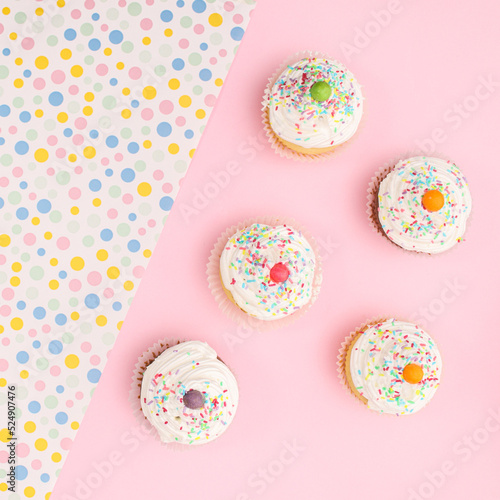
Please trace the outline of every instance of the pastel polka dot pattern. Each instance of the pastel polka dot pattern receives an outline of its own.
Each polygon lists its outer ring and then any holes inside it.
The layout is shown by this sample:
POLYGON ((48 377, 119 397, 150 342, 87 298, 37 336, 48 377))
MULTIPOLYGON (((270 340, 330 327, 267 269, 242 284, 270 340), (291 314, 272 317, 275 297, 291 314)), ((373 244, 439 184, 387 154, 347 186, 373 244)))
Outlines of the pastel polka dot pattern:
MULTIPOLYGON (((0 212, 0 412, 6 413, 6 391, 9 384, 16 384, 19 424, 17 493, 3 495, 8 499, 49 497, 95 387, 103 373, 105 363, 179 189, 249 19, 254 0, 229 1, 207 0, 174 1, 166 0, 120 0, 111 5, 109 0, 58 1, 46 6, 44 2, 5 0, 0 13, 0 212)), ((0 454, 0 477, 6 478, 7 464, 0 454)), ((5 443, 11 439, 6 429, 0 427, 0 440, 5 443)))

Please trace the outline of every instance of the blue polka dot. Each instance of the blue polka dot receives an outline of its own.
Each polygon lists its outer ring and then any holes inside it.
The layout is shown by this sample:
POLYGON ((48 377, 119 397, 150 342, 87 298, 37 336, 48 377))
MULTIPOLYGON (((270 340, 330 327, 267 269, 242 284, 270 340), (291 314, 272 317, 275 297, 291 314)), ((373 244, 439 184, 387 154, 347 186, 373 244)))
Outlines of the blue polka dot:
POLYGON ((6 48, 4 49, 3 50, 3 55, 7 56, 10 55, 11 52, 10 49, 6 48))
POLYGON ((200 48, 202 51, 206 51, 208 48, 208 47, 207 43, 202 43, 200 44, 200 48))
POLYGON ((46 199, 41 199, 37 204, 37 209, 40 213, 44 214, 49 212, 50 211, 52 206, 50 201, 46 199))
POLYGON ((96 130, 94 129, 89 132, 89 134, 90 138, 94 139, 98 137, 99 136, 99 132, 96 130))
POLYGON ((57 423, 62 425, 68 422, 68 415, 64 412, 58 412, 55 417, 55 419, 57 423))
POLYGON ((193 138, 194 134, 195 133, 191 130, 189 129, 184 132, 184 136, 188 139, 189 139, 193 138))
POLYGON ((94 368, 94 369, 89 370, 88 374, 87 372, 87 377, 90 382, 93 383, 97 383, 99 380, 101 376, 101 374, 100 370, 94 368))
POLYGON ((0 145, 3 145, 5 143, 5 139, 1 137, 0 138, 0 145))
POLYGON ((22 207, 16 210, 16 217, 20 220, 25 220, 27 219, 29 215, 29 211, 26 208, 22 207))
POLYGON ((33 312, 33 317, 34 315, 35 319, 40 319, 38 320, 45 318, 46 314, 46 310, 42 307, 36 307, 33 312))
POLYGON ((173 203, 173 199, 171 197, 167 196, 161 198, 160 203, 159 203, 162 210, 167 211, 169 211, 172 207, 173 203))
POLYGON ((9 106, 4 104, 5 105, 0 105, 0 116, 3 117, 7 117, 10 113, 11 111, 9 106))
POLYGON ((29 78, 31 75, 32 74, 30 70, 27 69, 23 71, 23 75, 25 78, 29 78))
POLYGON ((131 101, 131 105, 133 108, 137 108, 139 105, 140 104, 138 100, 135 99, 131 101))
POLYGON ((48 348, 50 353, 55 354, 55 355, 60 354, 63 350, 63 344, 58 340, 52 340, 49 344, 48 348))
POLYGON ((93 13, 92 16, 92 20, 96 21, 99 20, 100 16, 98 13, 93 13))
POLYGON ((64 99, 62 93, 55 91, 50 94, 48 100, 49 98, 49 103, 54 106, 58 106, 61 105, 64 99))
POLYGON ((58 275, 60 279, 65 279, 67 276, 67 272, 65 271, 60 271, 58 275))
POLYGON ((131 213, 130 215, 129 213, 128 219, 131 221, 135 221, 137 219, 137 215, 135 213, 131 213))
POLYGON ((162 137, 168 137, 172 132, 172 126, 167 122, 162 122, 158 124, 157 129, 157 133, 162 137))
POLYGON ((176 5, 178 5, 176 6, 180 8, 184 6, 185 4, 183 0, 177 0, 176 5))
POLYGON ((60 385, 59 384, 56 388, 56 392, 60 394, 64 392, 64 386, 60 385))
POLYGON ((37 413, 40 411, 41 407, 40 403, 36 401, 31 401, 28 405, 28 409, 30 412, 31 413, 37 413))
POLYGON ((199 72, 199 76, 202 81, 209 81, 212 77, 212 72, 208 69, 203 69, 199 72))
POLYGON ((40 256, 46 255, 44 254, 46 253, 45 249, 41 248, 37 250, 37 254, 40 256))
POLYGON ((89 188, 92 192, 96 192, 100 190, 102 186, 102 183, 97 179, 92 179, 89 183, 89 188))
POLYGON ((25 302, 21 300, 22 301, 18 301, 16 305, 19 310, 24 310, 26 307, 26 302, 25 302))
POLYGON ((117 86, 118 80, 115 78, 111 78, 111 80, 109 80, 109 84, 113 86, 113 88, 116 84, 117 86))
POLYGON ((25 467, 21 465, 17 465, 15 469, 15 478, 18 480, 25 480, 28 475, 28 471, 25 467))
POLYGON ((3 208, 5 202, 4 202, 3 198, 0 197, 0 209, 3 208))
POLYGON ((124 182, 132 182, 135 178, 135 172, 133 169, 129 168, 125 168, 121 173, 121 177, 124 182))
POLYGON ((93 51, 96 51, 100 49, 101 45, 101 43, 99 39, 94 38, 90 40, 89 39, 88 45, 89 49, 93 51))
POLYGON ((235 27, 231 30, 230 34, 231 38, 236 41, 241 41, 244 34, 244 30, 240 27, 235 27))
POLYGON ((165 10, 163 11, 162 11, 160 16, 162 21, 166 22, 170 22, 173 18, 173 13, 169 10, 165 10))
POLYGON ((180 58, 177 58, 173 60, 172 65, 173 69, 179 71, 183 69, 185 65, 185 64, 184 60, 180 58))
POLYGON ((139 241, 134 239, 135 240, 130 240, 127 245, 129 251, 136 253, 135 252, 139 251, 141 246, 139 241))
POLYGON ((122 42, 123 40, 123 35, 121 31, 117 30, 114 30, 110 32, 109 37, 110 42, 114 44, 118 44, 122 42))
POLYGON ((19 351, 16 356, 16 359, 19 363, 24 364, 29 360, 29 354, 25 351, 19 351))
POLYGON ((19 141, 15 144, 15 148, 14 148, 17 154, 21 155, 25 155, 29 150, 29 148, 28 144, 24 141, 19 141))
POLYGON ((114 311, 120 311, 122 308, 122 304, 119 302, 114 302, 112 306, 114 311))
POLYGON ((201 13, 205 11, 206 9, 206 5, 205 1, 201 0, 195 0, 192 5, 193 11, 197 13, 201 13))
POLYGON ((19 118, 21 122, 26 123, 30 121, 31 119, 31 114, 27 111, 22 111, 19 116, 19 118))
POLYGON ((20 181, 19 187, 22 189, 26 189, 28 185, 26 181, 22 181, 21 183, 20 181))
POLYGON ((41 345, 40 341, 36 340, 35 342, 34 340, 32 344, 34 348, 38 349, 41 345))
POLYGON ((104 241, 109 241, 111 240, 113 236, 113 232, 109 229, 103 229, 100 234, 101 239, 104 241))
POLYGON ((45 473, 43 473, 42 475, 41 473, 40 479, 43 483, 47 483, 50 479, 50 478, 49 474, 45 473))
POLYGON ((139 151, 139 147, 138 143, 134 142, 132 142, 128 144, 127 149, 131 154, 135 154, 139 151))
POLYGON ((119 142, 117 137, 113 135, 111 135, 106 138, 106 145, 110 148, 114 148, 118 145, 118 141, 119 142))
POLYGON ((73 135, 73 131, 69 128, 65 128, 67 129, 64 129, 63 133, 65 137, 71 137, 73 135))
POLYGON ((67 323, 67 319, 66 315, 61 313, 61 314, 56 315, 55 320, 56 324, 61 326, 67 323))
POLYGON ((76 37, 76 31, 73 29, 68 29, 64 31, 64 36, 66 40, 71 41, 75 39, 76 37))
POLYGON ((94 309, 98 307, 100 303, 100 301, 99 297, 95 294, 91 293, 92 294, 88 294, 85 298, 85 305, 90 309, 94 309))

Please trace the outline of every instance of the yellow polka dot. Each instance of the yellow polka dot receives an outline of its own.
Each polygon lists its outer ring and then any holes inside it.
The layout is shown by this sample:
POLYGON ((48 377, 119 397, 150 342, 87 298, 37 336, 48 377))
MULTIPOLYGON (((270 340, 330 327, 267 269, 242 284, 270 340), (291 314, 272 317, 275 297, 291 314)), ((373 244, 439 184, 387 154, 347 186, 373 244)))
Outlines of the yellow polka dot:
POLYGON ((26 370, 22 370, 20 373, 20 377, 23 379, 25 379, 29 377, 29 372, 26 370))
POLYGON ((93 108, 90 106, 85 106, 82 111, 85 116, 90 116, 93 112, 93 108))
POLYGON ((11 32, 13 33, 10 33, 9 38, 12 40, 16 40, 17 38, 17 34, 15 32, 11 32))
POLYGON ((118 62, 116 65, 116 66, 118 70, 122 70, 124 67, 125 66, 123 62, 118 62))
MULTIPOLYGON (((0 326, 0 333, 3 333, 4 332, 4 328, 1 324, 0 326)), ((5 380, 4 378, 3 380, 5 380)))
POLYGON ((142 43, 145 45, 149 45, 151 43, 151 39, 149 37, 145 37, 142 39, 142 43))
POLYGON ((78 367, 80 362, 78 356, 74 355, 75 354, 71 354, 65 357, 65 364, 68 368, 73 369, 77 368, 78 367))
POLYGON ((71 162, 75 162, 77 159, 77 158, 76 154, 71 154, 68 156, 68 160, 71 162))
POLYGON ((43 115, 43 111, 41 109, 37 109, 36 111, 35 109, 35 115, 37 118, 41 118, 43 115))
POLYGON ((143 147, 147 149, 151 148, 152 144, 153 143, 149 140, 145 140, 143 143, 143 147))
POLYGON ((198 109, 195 114, 195 115, 198 119, 202 119, 206 116, 206 112, 202 109, 198 109))
POLYGON ((130 281, 126 281, 124 284, 124 289, 128 291, 131 291, 134 287, 134 283, 130 281))
POLYGON ((173 143, 169 145, 168 148, 169 153, 173 154, 177 154, 179 151, 179 146, 175 143, 173 143))
POLYGON ((138 194, 145 197, 150 195, 152 191, 152 188, 150 184, 146 182, 143 182, 139 184, 137 188, 138 194))
POLYGON ((35 13, 38 17, 39 16, 43 15, 44 11, 43 8, 37 8, 35 11, 35 13))
POLYGON ((223 80, 219 78, 218 77, 215 81, 215 85, 220 87, 221 86, 223 85, 223 80))
POLYGON ((79 212, 79 208, 75 206, 71 208, 70 211, 72 215, 77 215, 79 212))
POLYGON ((21 318, 17 317, 13 318, 10 323, 12 328, 12 329, 17 331, 22 329, 23 325, 23 321, 21 318))
POLYGON ((99 261, 105 261, 108 257, 108 253, 106 250, 102 249, 97 251, 96 256, 99 261))
POLYGON ((83 72, 83 68, 79 65, 74 65, 71 69, 70 71, 72 76, 74 77, 78 77, 82 76, 83 72))
POLYGON ((49 283, 49 288, 53 290, 55 290, 59 288, 59 282, 56 280, 50 280, 49 283))
POLYGON ((44 234, 44 238, 48 240, 52 239, 53 236, 51 232, 45 232, 44 234))
POLYGON ((51 258, 49 262, 50 262, 50 265, 55 266, 57 266, 58 262, 58 259, 56 258, 51 258))
POLYGON ((5 15, 8 15, 10 13, 10 9, 9 7, 5 7, 2 9, 2 13, 5 15))
POLYGON ((29 486, 24 489, 24 495, 28 498, 32 498, 35 494, 35 490, 33 487, 29 486))
POLYGON ((193 158, 194 154, 196 150, 197 149, 193 149, 189 151, 189 154, 190 158, 193 158))
POLYGON ((14 262, 11 267, 14 272, 19 272, 22 268, 22 264, 18 262, 14 262))
POLYGON ((35 448, 39 451, 44 451, 47 447, 47 442, 44 438, 40 438, 35 441, 35 448))
POLYGON ((8 487, 9 486, 5 483, 0 483, 0 491, 7 491, 8 487))
POLYGON ((28 433, 33 433, 36 429, 36 425, 34 422, 30 421, 29 421, 24 424, 24 430, 28 433))
POLYGON ((77 430, 79 427, 79 423, 75 421, 71 423, 71 427, 73 430, 77 430))
POLYGON ((70 316, 72 320, 76 321, 77 320, 78 320, 80 316, 78 312, 74 311, 75 312, 72 312, 70 316))
POLYGON ((52 461, 56 463, 60 462, 62 458, 61 454, 56 452, 57 453, 53 453, 51 457, 52 461))
POLYGON ((217 27, 221 25, 223 21, 223 19, 221 15, 217 13, 214 13, 210 15, 208 19, 210 25, 214 27, 217 27))
POLYGON ((35 65, 38 69, 42 69, 42 70, 48 67, 49 63, 49 60, 44 56, 40 56, 35 59, 35 65))
POLYGON ((168 85, 170 89, 175 90, 179 88, 180 87, 180 83, 178 79, 174 78, 173 78, 169 80, 168 85))
POLYGON ((123 88, 122 93, 123 95, 128 96, 130 93, 130 89, 128 88, 123 88))
POLYGON ((65 6, 65 1, 63 0, 57 0, 57 2, 56 3, 59 8, 61 8, 65 6))
POLYGON ((148 86, 143 89, 143 94, 144 98, 150 100, 155 98, 157 93, 156 89, 155 88, 151 86, 148 86))
POLYGON ((48 492, 45 496, 45 500, 50 500, 51 494, 51 492, 48 492))
POLYGON ((95 148, 91 146, 88 146, 84 148, 83 153, 85 157, 90 159, 95 157, 96 153, 96 152, 95 148))
POLYGON ((95 207, 99 207, 101 204, 101 200, 99 198, 95 198, 92 203, 95 207))
POLYGON ((64 60, 68 60, 72 57, 72 53, 70 49, 62 49, 60 53, 60 57, 64 60))
POLYGON ((15 59, 15 64, 19 66, 23 64, 23 59, 18 57, 18 58, 15 59))
POLYGON ((112 49, 110 48, 105 48, 103 52, 105 54, 103 55, 110 56, 112 53, 112 49))
POLYGON ((12 438, 10 431, 6 428, 0 430, 0 441, 4 443, 8 443, 12 438))
POLYGON ((107 276, 111 279, 116 279, 119 277, 120 273, 119 269, 117 267, 113 266, 111 267, 109 267, 107 271, 107 276))
POLYGON ((130 110, 128 109, 124 109, 123 111, 122 109, 121 116, 125 119, 126 119, 130 118, 131 114, 132 114, 130 110))
POLYGON ((167 37, 171 37, 173 34, 173 33, 172 29, 169 28, 164 31, 164 35, 167 37))
POLYGON ((96 324, 101 327, 106 325, 107 323, 107 319, 105 316, 101 315, 99 315, 96 319, 96 324))
POLYGON ((46 162, 49 156, 49 155, 46 149, 41 148, 37 150, 36 150, 34 154, 34 156, 35 160, 41 163, 46 162))
POLYGON ((32 222, 33 225, 39 225, 40 223, 40 219, 37 217, 33 217, 32 222))
POLYGON ((0 378, 0 387, 5 387, 7 382, 6 383, 6 379, 4 378, 0 378))
POLYGON ((190 106, 192 102, 191 98, 187 95, 184 95, 179 98, 179 102, 180 106, 186 108, 190 106))
POLYGON ((91 92, 87 92, 86 94, 85 92, 84 99, 88 102, 92 102, 94 99, 94 94, 91 92))
POLYGON ((20 282, 21 282, 19 277, 15 276, 10 279, 10 284, 15 287, 19 286, 20 282))
POLYGON ((143 252, 144 257, 149 258, 150 258, 152 254, 151 250, 147 249, 143 252))
POLYGON ((16 88, 22 88, 24 84, 23 80, 18 78, 19 79, 15 79, 13 83, 16 88))
POLYGON ((78 256, 72 259, 70 263, 72 269, 78 271, 82 270, 85 264, 84 259, 78 256))
POLYGON ((121 330, 123 323, 123 321, 119 321, 117 324, 117 329, 120 330, 121 330))
POLYGON ((9 246, 11 242, 11 237, 6 234, 1 234, 0 237, 0 245, 1 247, 5 247, 9 246))
POLYGON ((61 112, 57 115, 57 119, 60 123, 64 123, 67 122, 68 118, 68 114, 65 112, 61 112))

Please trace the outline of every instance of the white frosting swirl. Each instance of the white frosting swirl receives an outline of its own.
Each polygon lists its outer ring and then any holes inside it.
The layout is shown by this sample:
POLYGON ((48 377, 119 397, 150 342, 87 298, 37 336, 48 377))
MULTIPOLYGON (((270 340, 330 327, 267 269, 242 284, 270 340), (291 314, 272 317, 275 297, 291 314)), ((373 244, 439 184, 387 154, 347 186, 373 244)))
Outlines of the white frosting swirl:
POLYGON ((237 305, 247 313, 261 320, 277 320, 295 312, 309 302, 312 296, 315 267, 315 257, 313 249, 301 233, 286 225, 270 226, 263 224, 253 224, 232 236, 225 246, 220 259, 220 272, 223 285, 231 294, 237 305), (287 280, 282 283, 277 283, 270 279, 270 272, 274 265, 279 263, 284 264, 290 273, 287 280))
POLYGON ((407 322, 389 319, 368 326, 354 343, 350 353, 350 374, 356 390, 368 400, 367 404, 369 408, 379 412, 400 415, 415 413, 424 407, 434 395, 438 387, 442 369, 442 362, 438 348, 430 336, 416 325, 407 322), (409 384, 403 377, 403 369, 410 364, 416 364, 423 369, 423 378, 418 384, 409 384))
POLYGON ((187 341, 167 349, 156 358, 145 370, 141 388, 141 404, 144 415, 157 431, 161 440, 166 443, 174 442, 190 445, 200 445, 211 441, 223 434, 233 419, 237 409, 239 396, 237 383, 235 377, 226 365, 218 359, 215 351, 205 343, 197 341, 187 341), (183 403, 183 395, 192 389, 201 392, 205 400, 204 406, 200 409, 189 409, 183 403))
POLYGON ((438 158, 419 156, 400 161, 395 167, 381 182, 378 194, 378 216, 385 234, 397 245, 407 250, 435 254, 448 250, 461 240, 465 232, 467 219, 471 211, 472 201, 466 178, 455 164, 438 158), (441 210, 431 213, 422 206, 422 198, 427 190, 438 190, 443 194, 445 203, 441 210))
POLYGON ((328 148, 342 144, 353 136, 357 129, 363 113, 363 98, 360 87, 353 75, 338 61, 320 58, 310 57, 301 60, 285 69, 274 84, 268 97, 269 121, 274 132, 284 140, 305 148, 328 148), (311 98, 311 86, 318 81, 326 81, 333 91, 327 100, 320 102, 311 98))

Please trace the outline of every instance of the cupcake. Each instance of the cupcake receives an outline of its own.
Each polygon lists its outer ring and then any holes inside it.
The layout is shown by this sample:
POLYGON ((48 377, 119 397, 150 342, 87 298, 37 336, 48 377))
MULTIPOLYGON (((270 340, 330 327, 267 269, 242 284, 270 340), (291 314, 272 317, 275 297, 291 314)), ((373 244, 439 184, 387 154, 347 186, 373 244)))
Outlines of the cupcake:
POLYGON ((442 362, 438 348, 429 335, 416 325, 391 318, 368 323, 351 334, 346 340, 339 358, 339 373, 342 380, 354 395, 372 410, 381 413, 397 415, 405 415, 416 413, 429 403, 438 388, 442 370, 442 362))
POLYGON ((264 98, 264 120, 268 135, 276 150, 286 148, 302 155, 320 155, 331 152, 338 146, 349 140, 355 133, 359 125, 363 112, 363 98, 360 87, 353 75, 340 62, 322 57, 315 57, 311 55, 289 65, 276 77, 271 79, 264 98))
POLYGON ((231 228, 222 235, 212 254, 209 270, 209 280, 212 290, 222 309, 230 309, 229 314, 239 311, 240 315, 253 318, 256 322, 277 323, 307 309, 319 292, 321 277, 319 261, 311 239, 306 238, 303 232, 278 219, 267 218, 265 223, 259 222, 245 223, 235 228, 231 228))
POLYGON ((454 163, 437 158, 419 156, 403 160, 373 179, 369 192, 368 213, 375 229, 399 247, 410 251, 431 254, 435 254, 444 252, 463 240, 468 218, 471 212, 472 203, 470 191, 465 177, 454 163))
POLYGON ((140 388, 140 401, 143 415, 155 429, 161 442, 166 443, 177 443, 185 445, 199 445, 207 443, 221 436, 232 422, 237 409, 239 396, 237 382, 231 371, 217 356, 216 352, 204 342, 196 341, 187 341, 176 344, 159 344, 144 354, 138 364, 134 380, 140 388))

